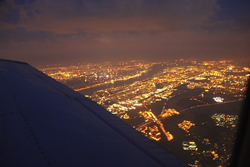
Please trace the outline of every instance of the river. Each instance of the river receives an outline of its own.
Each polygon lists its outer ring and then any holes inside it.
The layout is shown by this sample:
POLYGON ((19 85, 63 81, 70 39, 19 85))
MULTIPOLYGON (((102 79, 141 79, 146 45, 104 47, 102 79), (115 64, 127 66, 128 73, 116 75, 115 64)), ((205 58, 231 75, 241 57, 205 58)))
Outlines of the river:
POLYGON ((136 81, 141 81, 151 77, 155 74, 156 74, 161 71, 165 68, 166 68, 166 65, 164 64, 156 64, 154 65, 150 68, 148 72, 142 74, 141 76, 124 81, 117 81, 112 84, 107 84, 91 88, 79 91, 79 93, 83 94, 84 95, 90 95, 95 91, 109 88, 110 87, 115 87, 127 84, 131 84, 136 81))

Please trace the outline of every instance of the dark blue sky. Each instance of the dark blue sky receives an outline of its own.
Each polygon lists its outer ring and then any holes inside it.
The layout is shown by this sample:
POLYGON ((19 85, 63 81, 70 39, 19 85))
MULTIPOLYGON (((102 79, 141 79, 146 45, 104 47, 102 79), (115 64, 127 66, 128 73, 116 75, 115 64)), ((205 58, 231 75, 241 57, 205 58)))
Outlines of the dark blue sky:
POLYGON ((128 0, 124 1, 110 0, 12 0, 0 1, 0 17, 1 21, 0 26, 0 49, 1 51, 0 58, 11 59, 28 62, 35 65, 42 64, 89 61, 104 61, 137 59, 158 60, 166 60, 176 58, 195 58, 212 59, 216 58, 227 59, 242 57, 250 57, 250 0, 235 1, 229 0, 204 0, 200 1, 190 0, 157 0, 153 1, 149 0, 128 0))

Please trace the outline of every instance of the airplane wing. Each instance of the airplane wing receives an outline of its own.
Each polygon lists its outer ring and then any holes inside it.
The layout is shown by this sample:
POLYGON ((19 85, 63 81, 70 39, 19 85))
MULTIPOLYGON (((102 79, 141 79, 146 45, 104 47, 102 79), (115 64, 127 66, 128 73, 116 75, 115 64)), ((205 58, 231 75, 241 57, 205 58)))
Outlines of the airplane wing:
POLYGON ((0 60, 0 166, 23 166, 27 167, 42 166, 110 166, 150 166, 155 167, 160 166, 174 167, 188 166, 184 162, 145 137, 141 134, 94 102, 44 74, 26 63, 7 60, 0 60))

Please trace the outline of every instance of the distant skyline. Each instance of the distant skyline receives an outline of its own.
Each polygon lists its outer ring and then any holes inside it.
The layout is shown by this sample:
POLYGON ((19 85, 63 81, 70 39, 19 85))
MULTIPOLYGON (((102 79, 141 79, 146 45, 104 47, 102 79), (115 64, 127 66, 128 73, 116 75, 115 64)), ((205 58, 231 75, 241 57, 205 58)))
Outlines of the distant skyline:
POLYGON ((6 0, 0 2, 0 58, 9 59, 27 62, 32 65, 41 65, 59 63, 93 62, 127 60, 135 59, 150 60, 164 60, 186 58, 217 59, 250 58, 250 1, 246 0, 237 1, 229 0, 204 0, 200 1, 188 0, 168 0, 164 1, 136 0, 117 1, 113 0, 72 0, 68 1, 64 0, 59 1, 55 0, 6 0))

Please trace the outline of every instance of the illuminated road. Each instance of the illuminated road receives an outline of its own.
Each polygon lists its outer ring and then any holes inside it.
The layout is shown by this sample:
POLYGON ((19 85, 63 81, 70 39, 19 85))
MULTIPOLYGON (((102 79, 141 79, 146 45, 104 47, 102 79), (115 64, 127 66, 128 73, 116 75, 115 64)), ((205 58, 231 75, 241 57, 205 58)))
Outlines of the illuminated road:
POLYGON ((237 99, 239 100, 226 101, 219 103, 205 104, 194 106, 193 106, 189 108, 184 109, 178 112, 180 112, 180 113, 188 110, 191 109, 202 107, 210 106, 214 105, 218 105, 223 104, 230 103, 238 101, 242 101, 244 99, 237 99))

